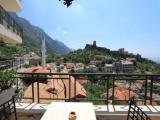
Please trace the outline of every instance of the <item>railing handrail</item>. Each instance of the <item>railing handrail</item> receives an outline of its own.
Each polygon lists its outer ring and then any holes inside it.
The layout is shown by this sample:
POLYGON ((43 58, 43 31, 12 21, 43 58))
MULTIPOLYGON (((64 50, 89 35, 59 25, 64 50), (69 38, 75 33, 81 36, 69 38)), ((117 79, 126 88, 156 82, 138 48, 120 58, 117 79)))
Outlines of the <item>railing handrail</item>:
MULTIPOLYGON (((126 84, 130 85, 139 80, 140 81, 144 80, 143 81, 142 86, 143 84, 143 88, 139 89, 137 95, 141 97, 136 100, 139 101, 144 102, 144 104, 147 104, 148 101, 151 105, 153 101, 158 102, 156 101, 160 102, 160 101, 156 99, 152 99, 153 97, 153 83, 160 80, 160 74, 134 74, 128 73, 130 74, 124 73, 112 73, 114 74, 108 73, 110 74, 106 73, 26 73, 18 72, 16 77, 13 78, 18 79, 23 79, 28 81, 29 79, 29 83, 32 87, 32 97, 29 99, 32 99, 34 103, 35 102, 34 100, 35 92, 34 94, 34 89, 37 89, 37 95, 38 102, 41 100, 69 100, 67 101, 73 100, 69 97, 71 97, 71 89, 74 91, 72 97, 75 97, 75 100, 84 101, 88 100, 91 101, 104 101, 107 103, 111 100, 113 105, 115 101, 123 101, 127 102, 128 101, 125 97, 125 100, 121 100, 112 98, 112 101, 110 97, 115 95, 116 83, 119 81, 126 81, 126 84), (82 80, 80 79, 84 80, 85 79, 90 81, 92 85, 94 82, 94 80, 101 80, 105 83, 105 87, 108 88, 102 93, 106 93, 103 95, 107 95, 106 98, 82 98, 76 97, 77 83, 75 82, 78 80, 82 80), (39 85, 41 80, 51 80, 53 83, 53 80, 59 81, 64 80, 66 80, 70 83, 67 83, 69 91, 69 96, 62 98, 49 98, 43 97, 39 94, 43 91, 40 91, 39 85), (75 83, 74 81, 74 85, 72 82, 72 88, 71 85, 71 77, 74 77, 75 83), (35 85, 36 84, 37 84, 37 88, 35 88, 35 85), (149 95, 149 98, 147 98, 147 95, 149 95), (109 84, 111 81, 111 85, 109 84), (59 78, 56 77, 58 76, 59 78), (111 93, 112 95, 109 94, 111 93), (34 83, 35 82, 36 82, 35 84, 34 83)), ((132 90, 131 88, 126 86, 128 88, 129 94, 129 98, 130 96, 130 92, 132 92, 132 90)))
POLYGON ((115 76, 160 76, 160 74, 144 74, 130 73, 38 73, 24 72, 17 72, 17 74, 22 74, 20 75, 25 74, 23 75, 27 74, 31 74, 32 76, 32 74, 39 75, 71 75, 75 76, 76 75, 100 75, 115 76))

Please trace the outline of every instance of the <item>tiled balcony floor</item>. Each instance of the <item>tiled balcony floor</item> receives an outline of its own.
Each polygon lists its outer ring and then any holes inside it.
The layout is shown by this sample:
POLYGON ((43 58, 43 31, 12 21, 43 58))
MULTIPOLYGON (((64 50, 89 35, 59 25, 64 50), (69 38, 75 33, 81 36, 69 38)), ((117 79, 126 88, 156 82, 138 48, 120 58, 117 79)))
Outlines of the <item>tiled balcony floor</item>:
MULTIPOLYGON (((94 105, 96 115, 102 115, 111 114, 109 115, 114 114, 114 115, 117 114, 122 115, 122 114, 126 115, 128 111, 128 106, 124 105, 94 105)), ((44 113, 50 104, 45 104, 29 103, 16 103, 17 112, 33 113, 44 113)), ((159 115, 160 117, 160 106, 154 106, 149 105, 145 106, 140 106, 142 110, 146 112, 147 114, 154 115, 159 115)))
MULTIPOLYGON (((97 120, 126 120, 127 115, 128 111, 128 106, 124 105, 94 105, 94 109, 97 117, 97 120)), ((46 104, 28 103, 16 103, 17 112, 18 120, 40 120, 43 115, 50 104, 46 104)), ((140 106, 144 112, 145 111, 152 119, 153 120, 160 120, 160 106, 154 106, 148 105, 146 106, 140 106)))

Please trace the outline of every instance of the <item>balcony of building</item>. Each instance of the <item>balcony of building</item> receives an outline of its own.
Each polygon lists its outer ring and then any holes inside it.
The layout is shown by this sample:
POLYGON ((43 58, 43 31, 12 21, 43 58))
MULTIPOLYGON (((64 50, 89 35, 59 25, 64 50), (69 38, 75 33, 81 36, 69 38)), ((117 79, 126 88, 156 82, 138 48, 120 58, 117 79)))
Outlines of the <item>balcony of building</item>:
POLYGON ((15 70, 16 71, 22 68, 23 66, 28 65, 29 65, 29 60, 26 58, 22 57, 18 57, 13 59, 2 61, 0 61, 0 71, 15 70))
POLYGON ((1 0, 0 2, 0 6, 2 6, 6 11, 11 12, 20 12, 21 10, 21 5, 20 4, 21 0, 1 0))
POLYGON ((22 42, 22 34, 23 32, 22 27, 20 27, 17 23, 11 16, 8 12, 6 12, 0 5, 0 42, 5 43, 17 44, 21 44, 22 42))
MULTIPOLYGON (((129 107, 128 104, 130 98, 134 96, 137 104, 152 120, 160 120, 160 97, 159 92, 157 92, 155 88, 160 85, 160 75, 153 75, 131 74, 114 74, 92 73, 83 73, 79 74, 75 73, 47 73, 47 71, 43 74, 44 70, 40 71, 33 73, 18 73, 17 77, 14 78, 16 82, 16 86, 19 91, 16 97, 16 108, 18 120, 40 120, 52 102, 68 103, 68 104, 73 102, 80 103, 92 103, 94 106, 94 110, 97 120, 123 120, 127 119, 127 115, 129 107)), ((14 118, 14 113, 12 117, 14 118)))

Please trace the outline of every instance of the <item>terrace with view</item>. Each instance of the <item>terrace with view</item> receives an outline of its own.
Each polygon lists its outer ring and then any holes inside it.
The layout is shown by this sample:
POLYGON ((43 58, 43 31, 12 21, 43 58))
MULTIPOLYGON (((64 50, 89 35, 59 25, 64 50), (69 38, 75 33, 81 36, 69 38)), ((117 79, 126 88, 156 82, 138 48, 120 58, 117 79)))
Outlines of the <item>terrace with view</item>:
MULTIPOLYGON (((69 118, 68 110, 72 113, 76 112, 77 116, 77 120, 84 119, 88 118, 94 120, 94 119, 101 120, 126 120, 128 116, 128 112, 130 108, 129 103, 131 103, 131 98, 135 97, 134 99, 139 108, 133 108, 137 112, 132 114, 136 115, 139 113, 142 114, 141 118, 137 117, 132 119, 144 120, 148 120, 148 118, 143 118, 145 113, 153 120, 160 120, 160 94, 158 90, 160 86, 160 74, 135 74, 131 72, 134 68, 133 63, 121 61, 116 63, 118 67, 121 65, 125 73, 113 73, 113 64, 105 64, 107 73, 100 72, 102 73, 94 72, 96 73, 72 73, 70 72, 74 66, 74 64, 70 63, 68 65, 56 66, 52 63, 45 65, 45 43, 43 40, 42 45, 42 66, 35 66, 39 63, 40 57, 32 58, 29 54, 29 57, 24 56, 19 57, 13 60, 1 61, 0 64, 0 80, 0 89, 2 97, 0 97, 0 120, 9 120, 48 120, 53 118, 58 119, 59 116, 69 118), (14 97, 10 97, 6 92, 6 89, 3 90, 8 83, 10 88, 9 91, 14 97), (30 64, 30 60, 34 63, 34 67, 24 68, 23 66, 30 64), (16 69, 16 74, 12 75, 10 73, 12 69, 16 69), (59 73, 57 70, 58 67, 62 68, 59 73), (6 97, 8 100, 5 101, 6 97), (11 80, 13 83, 12 85, 11 80)), ((14 21, 7 11, 17 12, 21 9, 19 0, 12 0, 12 2, 5 0, 0 0, 0 36, 2 39, 0 43, 4 44, 5 43, 19 44, 22 43, 23 31, 21 27, 14 21)), ((91 65, 94 70, 97 64, 101 64, 101 61, 94 60, 90 63, 95 65, 91 65)), ((68 7, 70 6, 73 0, 64 0, 64 4, 68 7)), ((77 71, 83 69, 84 64, 79 63, 77 71)), ((124 49, 120 49, 119 51, 121 55, 122 53, 129 54, 128 52, 124 51, 124 49)), ((94 41, 93 47, 96 47, 96 43, 94 41)), ((87 49, 91 47, 91 45, 87 45, 87 49)), ((104 50, 108 51, 109 50, 103 48, 100 50, 104 50)), ((117 55, 117 51, 113 51, 116 55, 117 55)), ((133 56, 132 54, 129 55, 133 56)))
POLYGON ((160 100, 158 95, 153 92, 153 86, 159 84, 160 79, 160 75, 156 75, 128 74, 117 74, 95 73, 68 73, 63 71, 63 73, 57 73, 52 69, 40 67, 36 67, 24 73, 17 73, 17 77, 14 78, 17 84, 16 86, 19 92, 16 97, 16 107, 18 119, 34 119, 38 120, 42 117, 52 102, 68 102, 66 103, 73 102, 84 103, 89 102, 93 103, 94 107, 95 115, 96 113, 97 120, 103 120, 103 119, 107 120, 113 119, 111 120, 120 119, 127 119, 128 108, 129 110, 128 103, 130 98, 134 96, 137 104, 146 113, 150 116, 152 120, 158 120, 160 116, 160 100), (121 83, 126 84, 126 87, 122 86, 121 83))

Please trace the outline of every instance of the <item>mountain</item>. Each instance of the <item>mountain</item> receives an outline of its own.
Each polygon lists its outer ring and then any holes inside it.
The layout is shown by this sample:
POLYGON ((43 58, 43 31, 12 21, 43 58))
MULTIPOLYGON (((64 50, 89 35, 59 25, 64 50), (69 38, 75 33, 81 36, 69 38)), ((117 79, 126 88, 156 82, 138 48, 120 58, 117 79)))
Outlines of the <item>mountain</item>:
POLYGON ((65 54, 70 52, 72 50, 69 48, 63 43, 57 40, 53 39, 46 33, 40 28, 31 24, 30 22, 25 19, 20 17, 17 14, 11 13, 10 14, 13 18, 19 25, 23 27, 23 45, 24 45, 32 49, 33 50, 37 50, 38 52, 41 48, 41 42, 45 35, 46 43, 46 48, 48 53, 52 53, 65 54))

